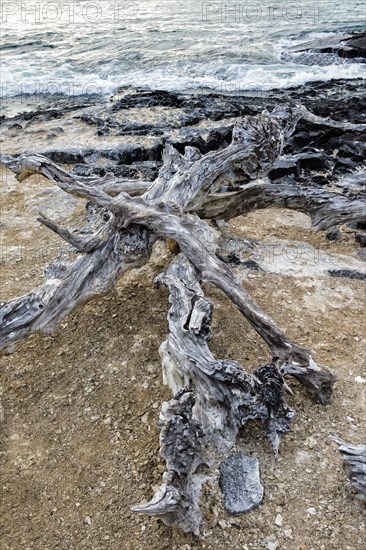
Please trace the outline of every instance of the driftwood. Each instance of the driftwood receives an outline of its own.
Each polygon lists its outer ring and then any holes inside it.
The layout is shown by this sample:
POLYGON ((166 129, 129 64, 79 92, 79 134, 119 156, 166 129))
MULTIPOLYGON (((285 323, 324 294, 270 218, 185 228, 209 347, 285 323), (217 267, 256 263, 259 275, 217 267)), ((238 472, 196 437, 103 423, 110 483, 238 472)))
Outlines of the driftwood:
POLYGON ((329 438, 339 445, 339 451, 345 463, 346 471, 352 485, 357 490, 356 498, 366 502, 366 445, 358 445, 358 446, 346 443, 342 439, 332 434, 329 438))
POLYGON ((283 377, 293 375, 320 403, 327 404, 336 377, 326 366, 318 366, 311 352, 292 342, 256 303, 236 279, 228 265, 217 256, 217 233, 205 219, 230 219, 255 209, 276 206, 291 208, 309 214, 315 229, 324 229, 339 223, 366 219, 361 200, 309 187, 299 187, 289 183, 274 186, 265 179, 301 117, 313 123, 353 131, 366 131, 366 126, 321 119, 297 105, 239 119, 234 127, 232 143, 222 150, 202 155, 197 148, 187 147, 183 156, 170 145, 166 146, 158 178, 153 183, 122 180, 109 175, 103 178, 75 177, 45 157, 37 154, 23 154, 16 158, 2 156, 0 160, 22 181, 34 173, 41 174, 67 192, 89 201, 105 215, 97 226, 81 233, 71 232, 41 215, 39 221, 82 254, 75 262, 65 263, 58 260, 45 270, 46 282, 25 296, 0 304, 0 346, 9 351, 26 336, 40 330, 51 330, 69 313, 88 300, 108 292, 126 270, 141 266, 148 261, 154 243, 158 238, 173 239, 182 251, 156 283, 166 285, 170 289, 169 336, 160 348, 165 382, 171 387, 174 398, 164 406, 160 418, 161 434, 161 452, 167 464, 162 487, 149 504, 133 507, 137 511, 159 516, 167 523, 198 534, 201 522, 199 503, 200 487, 207 477, 205 469, 233 448, 238 430, 250 420, 259 421, 265 428, 276 455, 278 451, 280 434, 289 431, 294 414, 283 399, 283 390, 289 389, 283 377), (251 375, 236 361, 214 359, 208 347, 211 331, 212 304, 206 299, 200 285, 201 281, 211 283, 223 291, 265 341, 271 351, 272 363, 260 367, 251 375))
POLYGON ((247 373, 238 362, 226 360, 217 361, 209 350, 207 343, 211 336, 212 304, 205 297, 199 284, 200 274, 183 255, 179 255, 163 276, 158 277, 156 285, 164 284, 169 287, 171 307, 168 315, 170 334, 160 349, 164 380, 175 395, 173 400, 163 405, 160 421, 162 430, 160 439, 162 456, 166 459, 167 469, 163 476, 163 484, 151 502, 145 505, 135 506, 133 510, 159 516, 167 523, 198 534, 201 522, 201 516, 198 502, 201 484, 208 478, 198 471, 201 465, 211 465, 217 457, 233 448, 239 428, 252 419, 263 423, 277 455, 281 433, 289 431, 295 413, 284 402, 282 394, 284 379, 273 364, 258 368, 253 374, 247 373))

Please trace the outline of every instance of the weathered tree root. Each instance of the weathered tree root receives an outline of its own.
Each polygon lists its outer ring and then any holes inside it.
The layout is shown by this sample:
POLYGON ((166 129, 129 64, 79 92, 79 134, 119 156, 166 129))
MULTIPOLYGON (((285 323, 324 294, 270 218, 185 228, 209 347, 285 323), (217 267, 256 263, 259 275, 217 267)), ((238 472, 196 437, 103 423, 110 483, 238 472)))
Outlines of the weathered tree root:
POLYGON ((341 439, 334 435, 328 437, 339 445, 339 451, 345 463, 346 471, 352 485, 357 490, 356 498, 366 502, 366 445, 358 445, 358 446, 346 443, 341 439))
POLYGON ((42 155, 23 154, 16 158, 1 156, 0 161, 15 173, 19 181, 35 173, 41 174, 67 192, 89 201, 108 214, 108 219, 83 235, 71 231, 42 216, 38 220, 83 255, 75 261, 67 264, 57 261, 45 270, 46 282, 25 296, 0 304, 0 347, 8 350, 31 333, 54 328, 66 315, 88 300, 109 291, 123 272, 146 263, 156 238, 172 239, 177 242, 182 253, 158 280, 169 287, 172 303, 169 313, 170 334, 160 350, 165 380, 176 396, 164 406, 161 416, 161 451, 167 462, 162 488, 151 503, 134 509, 162 517, 166 522, 198 534, 201 520, 198 502, 200 489, 205 476, 200 470, 232 447, 239 429, 250 420, 259 420, 264 426, 277 454, 280 434, 289 430, 294 415, 283 399, 284 375, 293 375, 324 405, 329 399, 336 376, 327 368, 318 366, 310 352, 293 343, 255 302, 236 279, 228 266, 218 257, 215 233, 204 219, 229 219, 257 208, 280 206, 305 212, 310 216, 315 229, 324 229, 339 223, 366 219, 362 200, 316 189, 284 184, 274 185, 263 179, 277 160, 300 118, 325 126, 363 132, 366 126, 338 122, 317 117, 298 105, 289 108, 280 107, 257 116, 248 116, 236 123, 231 144, 224 149, 203 155, 196 148, 187 147, 183 156, 169 144, 163 151, 163 165, 156 180, 151 184, 106 176, 102 178, 81 178, 70 174, 42 155), (200 280, 212 283, 225 293, 269 346, 273 361, 249 374, 235 361, 215 360, 207 345, 211 332, 212 304, 203 296, 200 280))
POLYGON ((165 275, 158 277, 157 285, 165 284, 169 287, 171 308, 168 315, 170 334, 160 349, 164 380, 176 395, 169 403, 165 403, 160 417, 161 434, 160 438, 161 454, 166 459, 167 469, 163 476, 163 484, 150 503, 132 507, 134 511, 157 515, 170 525, 174 525, 198 535, 201 523, 199 504, 200 488, 207 477, 199 472, 200 466, 214 463, 234 446, 238 430, 252 420, 259 421, 265 428, 277 457, 281 433, 288 433, 295 414, 285 402, 282 395, 284 384, 283 378, 274 365, 266 365, 259 368, 252 374, 247 373, 237 361, 216 360, 209 350, 207 343, 211 335, 212 305, 204 296, 199 283, 199 273, 184 256, 180 255, 169 267, 165 275))
POLYGON ((26 295, 0 304, 0 347, 9 351, 13 351, 16 344, 30 334, 40 330, 50 332, 72 311, 77 307, 96 297, 101 296, 111 291, 121 274, 130 269, 143 266, 148 260, 155 237, 147 229, 141 226, 130 226, 127 230, 114 232, 108 237, 94 250, 71 263, 56 262, 45 269, 46 282, 26 295))

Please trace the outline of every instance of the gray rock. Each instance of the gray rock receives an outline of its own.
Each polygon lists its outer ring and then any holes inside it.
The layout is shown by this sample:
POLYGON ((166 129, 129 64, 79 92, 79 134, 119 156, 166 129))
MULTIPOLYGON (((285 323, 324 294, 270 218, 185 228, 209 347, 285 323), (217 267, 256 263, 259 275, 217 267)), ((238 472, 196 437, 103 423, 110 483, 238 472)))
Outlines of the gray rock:
POLYGON ((340 239, 342 235, 338 228, 334 228, 332 229, 326 233, 326 238, 330 241, 336 241, 340 239))
POLYGON ((300 165, 297 159, 291 158, 289 159, 281 159, 276 162, 274 166, 270 171, 268 175, 271 180, 275 180, 285 176, 291 176, 289 175, 299 176, 300 172, 300 165))
POLYGON ((366 235, 365 233, 357 232, 355 234, 355 238, 356 242, 358 242, 361 246, 362 247, 366 247, 366 235))
POLYGON ((312 41, 301 44, 291 49, 294 52, 305 52, 309 51, 323 53, 334 54, 344 58, 366 58, 366 33, 361 33, 337 35, 330 38, 317 39, 312 41))
POLYGON ((331 277, 340 278, 347 278, 357 280, 366 280, 366 274, 357 271, 352 269, 333 269, 328 271, 328 272, 331 277))
POLYGON ((259 462, 256 457, 248 457, 242 454, 233 454, 220 464, 220 487, 224 495, 224 506, 229 513, 234 515, 246 513, 255 508, 262 502, 264 491, 263 487, 260 481, 259 462))

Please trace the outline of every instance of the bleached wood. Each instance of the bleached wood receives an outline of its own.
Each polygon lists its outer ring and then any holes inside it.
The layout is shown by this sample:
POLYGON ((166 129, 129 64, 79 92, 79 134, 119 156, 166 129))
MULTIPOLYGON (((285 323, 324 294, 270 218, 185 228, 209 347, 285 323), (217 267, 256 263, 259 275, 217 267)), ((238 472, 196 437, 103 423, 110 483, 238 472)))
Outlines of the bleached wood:
POLYGON ((88 300, 108 292, 125 270, 143 265, 149 258, 152 246, 158 237, 177 242, 181 253, 159 280, 170 289, 169 336, 160 349, 165 379, 175 395, 163 408, 161 416, 161 452, 167 463, 162 486, 150 504, 136 506, 134 510, 160 516, 167 523, 198 534, 201 522, 199 499, 201 487, 207 476, 199 471, 233 446, 238 429, 248 421, 256 419, 263 423, 277 454, 280 433, 289 430, 293 415, 283 399, 284 376, 293 375, 324 405, 330 398, 335 376, 328 368, 319 366, 310 352, 290 340, 275 323, 255 302, 234 276, 230 268, 216 255, 217 235, 203 218, 229 219, 255 209, 276 206, 291 208, 309 214, 315 229, 324 229, 339 223, 365 219, 364 205, 359 197, 351 198, 310 187, 299 187, 284 183, 278 185, 262 180, 282 153, 285 144, 301 118, 312 123, 348 131, 365 131, 366 126, 339 122, 315 116, 301 106, 293 105, 239 120, 234 126, 232 143, 224 149, 203 155, 196 148, 187 147, 183 156, 170 144, 163 151, 163 165, 154 183, 116 178, 110 175, 100 178, 75 176, 40 154, 22 154, 17 158, 1 155, 0 161, 15 173, 20 182, 35 172, 41 174, 65 191, 90 202, 109 214, 109 221, 86 236, 73 232, 42 216, 38 220, 83 254, 74 262, 64 263, 57 261, 46 269, 46 283, 27 295, 0 304, 0 346, 8 350, 28 335, 38 330, 51 330, 69 313, 88 300), (238 362, 214 359, 207 344, 211 334, 212 304, 203 296, 200 281, 211 283, 223 291, 265 341, 272 354, 271 364, 260 366, 253 374, 246 373, 238 362), (226 192, 228 182, 240 187, 234 192, 226 192))

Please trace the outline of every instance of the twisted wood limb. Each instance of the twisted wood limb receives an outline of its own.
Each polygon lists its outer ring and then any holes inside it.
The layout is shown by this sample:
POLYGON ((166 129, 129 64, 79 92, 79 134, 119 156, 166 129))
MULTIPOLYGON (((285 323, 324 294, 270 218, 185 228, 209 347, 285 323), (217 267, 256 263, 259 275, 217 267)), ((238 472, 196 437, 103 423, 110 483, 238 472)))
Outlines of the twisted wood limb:
POLYGON ((245 215, 254 210, 275 207, 285 208, 302 212, 310 216, 313 228, 317 230, 325 230, 334 226, 355 221, 366 221, 366 209, 365 194, 350 198, 341 194, 310 187, 291 184, 272 184, 265 180, 257 180, 257 181, 243 185, 238 192, 210 194, 196 213, 202 218, 219 220, 221 219, 228 220, 241 215, 245 215))
POLYGON ((164 148, 164 163, 153 185, 143 182, 136 186, 136 194, 144 191, 143 197, 131 197, 131 181, 112 178, 77 178, 40 155, 21 155, 16 159, 4 156, 1 161, 15 172, 20 182, 33 173, 40 173, 67 192, 88 200, 111 213, 112 217, 101 236, 79 237, 44 217, 40 221, 85 254, 75 262, 67 264, 57 262, 46 270, 47 283, 27 295, 0 305, 0 346, 8 347, 36 330, 51 328, 77 306, 94 297, 109 291, 125 270, 142 265, 148 260, 153 242, 158 237, 173 239, 179 243, 182 254, 160 281, 170 288, 172 306, 169 313, 170 335, 160 350, 166 379, 176 396, 163 409, 161 417, 161 451, 168 463, 162 487, 152 502, 134 509, 162 517, 166 522, 197 533, 201 522, 198 501, 201 485, 205 478, 201 470, 218 454, 232 447, 239 428, 251 419, 259 420, 265 427, 276 453, 278 448, 280 433, 288 431, 294 414, 283 401, 284 374, 292 374, 322 403, 328 402, 335 377, 328 369, 317 365, 309 352, 292 342, 258 306, 235 278, 230 269, 215 254, 215 240, 208 225, 197 216, 225 219, 274 204, 308 212, 315 228, 324 228, 342 222, 361 218, 360 204, 340 196, 315 190, 265 184, 257 181, 243 186, 235 193, 222 193, 227 172, 239 169, 241 182, 253 180, 267 173, 283 150, 286 140, 293 132, 298 119, 306 117, 313 123, 355 131, 365 131, 366 125, 351 125, 317 117, 296 105, 290 108, 277 108, 271 113, 263 112, 259 117, 246 117, 235 125, 232 144, 220 151, 203 155, 195 148, 187 148, 182 156, 171 145, 164 148), (215 360, 207 345, 211 329, 212 305, 205 298, 200 287, 200 279, 214 284, 225 293, 267 343, 272 353, 272 362, 248 375, 236 361, 215 360))
MULTIPOLYGON (((72 233, 65 228, 63 228, 58 224, 44 216, 43 214, 36 218, 40 223, 57 234, 64 240, 76 249, 77 251, 85 253, 90 252, 97 248, 103 244, 103 239, 98 236, 102 230, 99 230, 96 234, 89 236, 78 236, 72 233)), ((108 235, 112 235, 114 231, 112 224, 106 224, 105 231, 108 235)))
MULTIPOLYGON (((240 190, 233 192, 213 192, 220 189, 220 180, 224 172, 212 184, 210 192, 206 194, 202 202, 192 207, 191 212, 196 212, 203 219, 228 220, 255 210, 273 207, 279 207, 299 211, 309 215, 315 230, 324 230, 340 224, 366 220, 366 205, 364 193, 354 197, 348 197, 341 194, 313 187, 296 185, 292 183, 274 184, 263 178, 240 186, 240 190)), ((157 186, 166 186, 161 176, 153 183, 136 180, 114 180, 109 184, 97 185, 97 180, 90 178, 77 178, 42 155, 22 154, 17 158, 0 156, 0 162, 15 172, 20 182, 34 173, 40 173, 58 185, 64 190, 77 196, 82 197, 107 208, 110 203, 110 197, 125 193, 131 196, 138 196, 145 192, 143 196, 148 203, 153 203, 151 196, 157 186)), ((170 144, 165 151, 165 158, 172 154, 174 170, 180 165, 175 156, 185 159, 170 144)), ((171 202, 179 204, 179 195, 171 202)), ((54 225, 49 224, 48 227, 53 230, 54 225)), ((195 149, 187 146, 188 151, 195 149)), ((195 158, 191 151, 189 156, 195 158)))
POLYGON ((334 435, 328 437, 339 445, 339 451, 345 463, 346 471, 353 487, 356 489, 357 493, 356 498, 366 502, 366 445, 354 445, 346 443, 340 438, 334 435))
MULTIPOLYGON (((122 193, 113 199, 101 191, 90 190, 84 185, 73 180, 62 186, 68 188, 70 192, 86 197, 113 213, 115 217, 116 228, 126 228, 131 224, 137 224, 148 228, 158 236, 177 241, 186 256, 202 274, 203 279, 214 284, 226 294, 270 347, 273 359, 284 372, 295 375, 320 402, 325 403, 329 400, 335 377, 327 368, 316 365, 309 352, 299 347, 288 339, 269 316, 261 310, 235 278, 230 270, 213 252, 214 247, 208 248, 204 243, 212 241, 211 232, 207 224, 196 216, 180 213, 178 208, 164 203, 157 206, 143 196, 134 198, 122 193), (312 369, 308 369, 311 363, 312 369)), ((37 164, 42 167, 43 172, 49 174, 48 165, 38 157, 37 164)), ((53 176, 59 174, 52 166, 53 176)))
POLYGON ((71 263, 64 263, 57 261, 52 265, 45 269, 46 282, 26 295, 7 302, 0 303, 0 347, 12 352, 15 344, 34 332, 41 330, 51 332, 58 323, 77 307, 96 297, 108 293, 114 286, 118 278, 127 270, 144 265, 148 261, 153 243, 155 239, 146 228, 139 226, 130 226, 128 230, 115 232, 96 249, 71 263))
POLYGON ((142 224, 149 228, 156 234, 165 238, 172 238, 178 242, 181 250, 201 274, 204 281, 213 283, 225 293, 258 333, 265 340, 271 351, 273 360, 285 372, 295 376, 322 404, 328 402, 336 378, 328 368, 317 366, 309 351, 302 348, 295 344, 283 333, 272 319, 264 312, 259 307, 236 279, 229 267, 216 256, 204 243, 212 241, 211 231, 207 224, 196 216, 178 214, 165 206, 159 207, 147 206, 143 198, 134 198, 120 195, 114 199, 110 209, 116 216, 120 215, 126 224, 131 223, 142 224), (307 367, 313 365, 308 374, 307 367))
POLYGON ((166 341, 161 345, 160 350, 165 381, 176 395, 170 402, 163 405, 159 423, 161 430, 160 440, 161 448, 160 453, 166 459, 167 469, 163 476, 163 483, 150 503, 134 506, 132 510, 158 516, 168 524, 178 526, 184 530, 199 534, 201 522, 199 499, 202 484, 208 477, 202 474, 202 466, 208 466, 225 456, 234 445, 239 428, 253 420, 259 421, 265 428, 277 456, 280 434, 288 432, 295 414, 286 404, 282 395, 284 384, 283 378, 274 365, 266 365, 257 369, 254 374, 247 373, 237 361, 216 360, 210 351, 207 343, 211 336, 212 303, 205 298, 200 285, 200 273, 183 255, 179 255, 164 274, 156 279, 157 286, 163 284, 169 287, 171 307, 168 314, 170 332, 166 341))
POLYGON ((63 190, 80 198, 85 198, 102 206, 107 207, 110 202, 110 197, 103 191, 92 186, 87 185, 46 157, 36 153, 33 154, 22 154, 16 158, 6 155, 0 155, 0 162, 15 173, 20 183, 33 174, 38 173, 55 183, 63 190))

